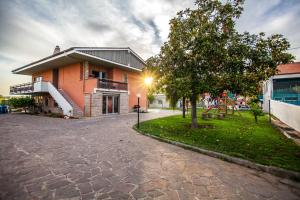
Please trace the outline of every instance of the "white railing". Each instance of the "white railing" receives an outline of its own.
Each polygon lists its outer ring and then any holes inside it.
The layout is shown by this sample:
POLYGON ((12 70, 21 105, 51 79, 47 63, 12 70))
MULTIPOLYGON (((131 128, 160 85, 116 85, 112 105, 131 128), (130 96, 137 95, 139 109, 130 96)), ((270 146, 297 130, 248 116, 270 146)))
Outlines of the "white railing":
POLYGON ((295 105, 282 102, 273 100, 270 101, 271 114, 278 118, 281 121, 298 131, 300 131, 300 106, 295 105))
POLYGON ((63 110, 63 114, 69 116, 73 116, 73 108, 72 106, 62 95, 53 85, 51 82, 45 82, 43 83, 47 83, 47 88, 49 93, 54 99, 57 103, 62 109, 63 110))
POLYGON ((37 81, 39 82, 34 82, 33 85, 33 92, 48 92, 48 85, 47 83, 49 82, 37 81))

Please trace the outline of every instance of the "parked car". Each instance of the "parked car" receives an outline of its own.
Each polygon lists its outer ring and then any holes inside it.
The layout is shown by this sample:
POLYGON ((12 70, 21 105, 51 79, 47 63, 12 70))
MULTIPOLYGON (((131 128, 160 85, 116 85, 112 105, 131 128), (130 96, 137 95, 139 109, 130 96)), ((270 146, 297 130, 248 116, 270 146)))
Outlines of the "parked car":
POLYGON ((239 110, 250 110, 250 106, 246 105, 238 105, 237 108, 239 110))

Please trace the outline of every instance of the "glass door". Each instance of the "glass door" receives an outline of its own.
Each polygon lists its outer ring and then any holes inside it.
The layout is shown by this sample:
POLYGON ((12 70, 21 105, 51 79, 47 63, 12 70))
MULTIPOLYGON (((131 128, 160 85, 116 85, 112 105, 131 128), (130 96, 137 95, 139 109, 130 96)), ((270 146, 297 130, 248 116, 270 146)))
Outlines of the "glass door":
POLYGON ((113 96, 113 106, 114 104, 113 111, 115 113, 119 113, 119 96, 113 96))
POLYGON ((119 113, 119 97, 120 99, 119 95, 104 95, 103 98, 102 113, 105 114, 110 114, 119 113))

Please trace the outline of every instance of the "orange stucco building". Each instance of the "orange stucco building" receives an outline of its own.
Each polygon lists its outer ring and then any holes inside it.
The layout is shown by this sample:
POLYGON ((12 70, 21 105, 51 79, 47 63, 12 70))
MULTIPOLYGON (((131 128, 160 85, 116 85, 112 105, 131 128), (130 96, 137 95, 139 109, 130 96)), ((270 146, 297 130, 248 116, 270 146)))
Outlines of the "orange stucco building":
POLYGON ((57 46, 54 54, 50 56, 24 66, 14 70, 13 73, 19 74, 32 75, 32 82, 30 83, 11 86, 10 91, 11 94, 31 94, 36 100, 36 102, 42 112, 59 112, 65 115, 81 117, 82 116, 99 116, 105 114, 119 114, 131 112, 137 105, 139 96, 141 109, 147 109, 146 88, 143 83, 142 72, 145 62, 133 51, 129 48, 102 48, 80 47, 73 47, 61 52, 57 46))

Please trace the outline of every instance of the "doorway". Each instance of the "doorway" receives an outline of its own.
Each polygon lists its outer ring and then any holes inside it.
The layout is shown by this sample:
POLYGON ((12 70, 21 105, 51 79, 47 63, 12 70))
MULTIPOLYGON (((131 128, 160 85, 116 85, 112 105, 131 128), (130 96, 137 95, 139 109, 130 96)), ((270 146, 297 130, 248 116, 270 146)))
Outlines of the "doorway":
POLYGON ((59 74, 59 70, 57 69, 53 69, 53 79, 52 79, 54 87, 57 88, 58 88, 59 74))
POLYGON ((117 114, 119 113, 120 101, 119 103, 120 97, 120 95, 103 95, 103 96, 102 113, 105 114, 117 114))

